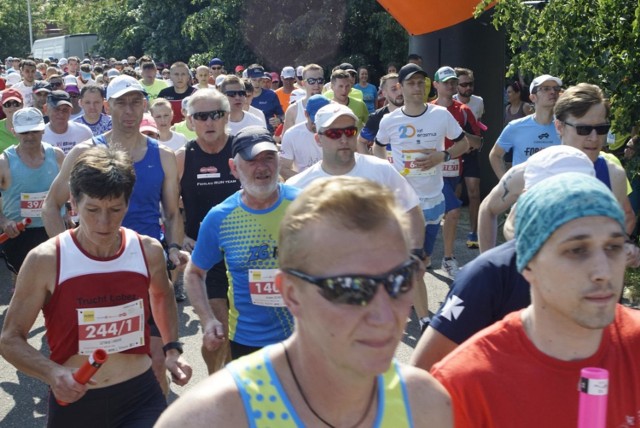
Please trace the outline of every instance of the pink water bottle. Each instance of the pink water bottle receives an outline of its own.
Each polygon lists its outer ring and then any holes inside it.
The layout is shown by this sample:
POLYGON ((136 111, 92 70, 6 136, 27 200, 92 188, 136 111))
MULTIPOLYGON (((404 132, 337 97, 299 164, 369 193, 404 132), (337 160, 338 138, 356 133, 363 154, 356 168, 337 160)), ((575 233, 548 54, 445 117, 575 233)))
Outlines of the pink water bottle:
POLYGON ((606 428, 606 418, 609 374, 606 369, 590 367, 582 369, 579 385, 579 403, 578 428, 606 428))

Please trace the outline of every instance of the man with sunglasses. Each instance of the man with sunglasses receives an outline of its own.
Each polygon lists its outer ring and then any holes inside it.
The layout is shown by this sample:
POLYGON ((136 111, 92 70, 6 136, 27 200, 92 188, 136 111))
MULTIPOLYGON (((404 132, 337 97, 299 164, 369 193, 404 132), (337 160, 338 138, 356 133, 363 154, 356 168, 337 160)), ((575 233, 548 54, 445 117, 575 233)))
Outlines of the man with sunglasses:
POLYGON ((234 75, 227 75, 224 79, 220 86, 220 90, 227 98, 230 105, 230 110, 228 124, 230 131, 230 135, 235 135, 247 126, 264 126, 262 119, 249 112, 245 112, 243 108, 247 95, 244 83, 241 79, 234 75))
MULTIPOLYGON (((395 169, 388 161, 369 156, 356 153, 357 135, 357 117, 348 107, 335 103, 331 103, 319 109, 315 116, 316 141, 322 150, 322 160, 304 171, 287 180, 288 184, 304 189, 317 179, 344 175, 365 178, 379 183, 391 189, 398 199, 398 205, 404 209, 410 222, 412 252, 424 260, 426 255, 423 251, 425 223, 424 218, 418 197, 407 181, 395 169)), ((415 306, 419 319, 424 320, 428 315, 428 298, 422 277, 420 280, 420 286, 415 296, 415 306)))
MULTIPOLYGON (((196 133, 197 137, 178 150, 176 156, 180 191, 184 207, 185 227, 184 250, 192 252, 198 239, 201 223, 211 208, 219 204, 240 189, 240 182, 232 175, 229 163, 232 153, 231 145, 232 135, 228 134, 229 112, 230 108, 228 98, 214 89, 201 89, 189 98, 187 109, 187 117, 196 133)), ((207 271, 205 279, 208 303, 215 316, 223 325, 226 332, 228 328, 228 305, 227 292, 229 287, 224 260, 220 261, 207 271)), ((230 355, 227 343, 217 349, 211 351, 202 345, 201 352, 209 373, 213 373, 223 367, 230 355)), ((225 81, 230 78, 235 76, 228 76, 225 81)))
POLYGON ((279 171, 278 149, 273 138, 265 128, 252 126, 241 130, 232 140, 229 167, 242 186, 242 190, 235 193, 209 211, 200 226, 192 257, 185 271, 185 287, 203 328, 203 345, 212 352, 229 340, 232 359, 236 359, 263 347, 283 340, 291 335, 293 328, 293 320, 281 297, 279 288, 273 284, 278 263, 278 249, 277 236, 284 212, 299 192, 295 187, 278 183, 279 171), (210 306, 206 279, 208 271, 224 259, 229 279, 229 327, 227 333, 210 306))
POLYGON ((223 74, 224 70, 224 63, 221 59, 216 57, 217 58, 212 58, 209 62, 210 76, 207 82, 211 85, 215 85, 215 81, 217 77, 223 74))
POLYGON ((153 102, 159 95, 160 91, 168 87, 167 81, 162 79, 157 79, 157 68, 155 63, 149 55, 143 55, 140 59, 140 72, 142 77, 139 81, 142 87, 144 88, 148 95, 149 104, 153 102))
POLYGON ((249 78, 252 82, 254 89, 251 105, 259 109, 264 113, 269 131, 273 133, 276 128, 283 122, 284 114, 277 95, 270 89, 262 89, 261 82, 265 75, 264 68, 258 64, 253 64, 248 67, 247 72, 249 78))
MULTIPOLYGON (((602 409, 606 415, 601 426, 614 427, 636 426, 640 393, 640 373, 637 362, 637 351, 640 347, 640 312, 618 304, 623 287, 626 260, 624 246, 626 240, 624 214, 612 192, 598 179, 578 173, 563 173, 547 179, 530 189, 519 198, 516 219, 516 267, 530 285, 532 303, 523 310, 511 313, 501 321, 479 332, 434 366, 431 372, 451 393, 456 427, 573 427, 595 422, 596 416, 578 417, 590 405, 583 402, 582 394, 589 394, 594 400, 607 399, 602 409), (607 370, 605 382, 595 380, 583 372, 586 367, 607 370)), ((600 124, 582 116, 583 126, 600 124)))
POLYGON ((13 115, 19 110, 23 108, 23 98, 21 93, 13 88, 10 88, 3 91, 1 101, 6 118, 0 120, 0 153, 12 145, 20 144, 13 132, 13 115))
MULTIPOLYGON (((627 233, 632 233, 635 223, 635 216, 627 195, 628 190, 625 170, 609 156, 601 153, 610 129, 610 104, 598 86, 584 83, 568 88, 560 97, 555 105, 555 128, 563 144, 579 149, 588 156, 593 163, 597 178, 611 189, 625 214, 626 229, 627 233)), ((496 246, 497 228, 497 217, 513 206, 504 224, 503 234, 506 239, 512 239, 514 235, 515 205, 517 199, 523 190, 523 176, 526 163, 514 167, 507 172, 480 205, 479 216, 479 237, 480 251, 483 252, 496 246)))
POLYGON ((324 83, 324 71, 322 67, 316 64, 308 64, 303 68, 302 75, 302 79, 299 84, 301 85, 305 92, 305 96, 294 103, 288 108, 285 114, 285 119, 283 129, 283 134, 290 128, 295 125, 306 121, 306 117, 305 112, 308 100, 311 96, 323 93, 322 92, 322 87, 324 83))
POLYGON ((74 146, 91 138, 93 134, 90 128, 83 124, 74 122, 70 120, 73 106, 69 93, 61 90, 55 90, 50 93, 47 100, 47 110, 49 117, 49 122, 45 127, 43 141, 62 149, 65 154, 69 153, 74 146))
POLYGON ((274 283, 295 319, 295 332, 290 338, 234 362, 181 397, 161 416, 157 426, 161 428, 183 425, 205 428, 214 420, 222 426, 311 426, 451 427, 453 423, 448 395, 427 372, 400 365, 393 358, 397 345, 402 337, 420 272, 420 262, 411 256, 409 243, 404 232, 404 212, 397 206, 394 192, 379 183, 356 177, 334 177, 311 184, 289 207, 283 219, 279 239, 279 269, 274 283))
POLYGON ((554 122, 553 110, 562 89, 562 82, 560 78, 545 74, 535 78, 530 85, 530 98, 536 108, 534 114, 510 122, 504 129, 489 154, 489 162, 499 180, 507 171, 503 158, 508 151, 513 149, 513 166, 523 163, 526 159, 536 152, 552 145, 557 145, 561 144, 554 122))

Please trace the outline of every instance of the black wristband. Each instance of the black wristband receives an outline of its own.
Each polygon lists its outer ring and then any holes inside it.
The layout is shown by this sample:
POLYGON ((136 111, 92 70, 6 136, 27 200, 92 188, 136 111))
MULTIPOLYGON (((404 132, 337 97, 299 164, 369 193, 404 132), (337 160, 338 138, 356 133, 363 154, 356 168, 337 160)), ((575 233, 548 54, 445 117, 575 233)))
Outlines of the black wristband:
POLYGON ((183 347, 181 342, 175 341, 174 342, 170 342, 166 344, 162 347, 162 349, 165 355, 168 351, 173 349, 177 350, 179 354, 183 354, 183 347))
POLYGON ((170 249, 175 248, 180 251, 182 248, 183 247, 176 243, 171 243, 173 244, 168 245, 167 252, 171 251, 170 250, 170 249))

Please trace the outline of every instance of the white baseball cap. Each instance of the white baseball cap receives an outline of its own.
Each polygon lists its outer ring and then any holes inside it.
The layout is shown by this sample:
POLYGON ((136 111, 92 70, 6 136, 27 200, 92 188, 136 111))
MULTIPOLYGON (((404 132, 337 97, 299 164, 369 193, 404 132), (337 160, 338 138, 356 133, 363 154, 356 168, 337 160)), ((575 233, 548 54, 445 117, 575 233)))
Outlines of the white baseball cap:
POLYGON ((294 68, 290 66, 287 66, 282 69, 281 76, 284 79, 291 78, 295 78, 296 76, 296 72, 294 68))
POLYGON ((546 179, 561 173, 572 172, 582 173, 591 176, 595 176, 595 171, 593 162, 580 150, 571 146, 561 145, 557 145, 548 147, 536 153, 529 158, 525 164, 524 177, 524 189, 529 189, 539 183, 546 179))
POLYGON ((331 103, 319 109, 316 114, 315 119, 316 128, 319 133, 325 129, 329 128, 334 121, 339 117, 346 116, 353 118, 358 124, 358 119, 357 117, 350 108, 344 105, 336 103, 331 103))
POLYGON ((136 91, 146 95, 146 91, 144 89, 136 79, 130 76, 126 75, 121 75, 111 80, 107 88, 106 94, 107 96, 107 100, 118 98, 128 93, 136 91))
POLYGON ((42 113, 37 108, 27 107, 16 112, 13 117, 13 121, 14 131, 19 134, 34 131, 43 131, 45 127, 44 119, 42 113))
POLYGON ((562 86, 563 83, 561 79, 557 77, 546 74, 542 75, 535 78, 530 85, 530 93, 533 94, 536 92, 534 90, 545 82, 550 80, 556 83, 557 85, 562 86))

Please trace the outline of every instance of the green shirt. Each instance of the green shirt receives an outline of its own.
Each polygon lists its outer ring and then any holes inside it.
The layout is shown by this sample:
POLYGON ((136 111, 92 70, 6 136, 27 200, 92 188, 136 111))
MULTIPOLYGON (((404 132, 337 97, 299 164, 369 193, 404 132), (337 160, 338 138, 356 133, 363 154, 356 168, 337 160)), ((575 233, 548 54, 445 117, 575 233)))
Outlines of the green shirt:
POLYGON ((15 135, 13 134, 11 130, 7 128, 7 118, 0 120, 0 152, 2 152, 9 147, 13 145, 18 145, 19 141, 15 135))

